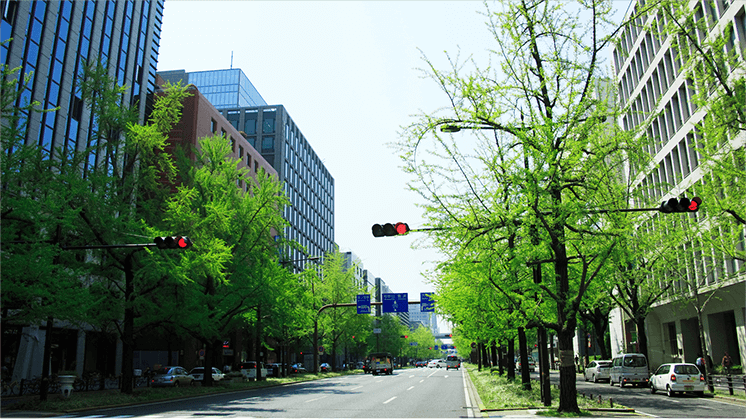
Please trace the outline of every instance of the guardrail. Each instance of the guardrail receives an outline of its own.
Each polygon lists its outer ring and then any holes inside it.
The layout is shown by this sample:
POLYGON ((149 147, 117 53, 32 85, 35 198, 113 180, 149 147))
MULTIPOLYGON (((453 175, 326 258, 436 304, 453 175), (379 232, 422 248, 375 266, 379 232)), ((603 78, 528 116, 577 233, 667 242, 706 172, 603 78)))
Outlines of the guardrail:
POLYGON ((746 375, 711 375, 708 379, 709 385, 714 388, 724 389, 728 389, 730 395, 734 395, 734 390, 743 390, 746 394, 746 375))

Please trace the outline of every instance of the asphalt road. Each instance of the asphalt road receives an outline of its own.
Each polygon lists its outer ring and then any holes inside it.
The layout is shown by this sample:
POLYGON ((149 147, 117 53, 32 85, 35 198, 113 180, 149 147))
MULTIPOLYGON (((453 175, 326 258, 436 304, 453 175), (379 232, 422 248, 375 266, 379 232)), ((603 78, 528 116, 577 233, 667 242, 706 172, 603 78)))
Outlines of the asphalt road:
POLYGON ((93 417, 150 416, 169 417, 220 416, 290 418, 449 418, 467 417, 464 370, 453 370, 420 368, 395 371, 392 375, 351 375, 270 388, 194 398, 187 400, 164 402, 121 408, 70 413, 65 417, 93 417))

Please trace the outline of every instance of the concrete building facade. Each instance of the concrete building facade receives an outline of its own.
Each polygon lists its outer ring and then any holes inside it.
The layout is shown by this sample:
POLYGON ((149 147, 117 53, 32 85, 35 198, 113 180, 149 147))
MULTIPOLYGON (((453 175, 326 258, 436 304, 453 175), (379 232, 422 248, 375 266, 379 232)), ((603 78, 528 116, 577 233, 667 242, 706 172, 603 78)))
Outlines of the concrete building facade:
MULTIPOLYGON (((700 165, 701 160, 694 145, 699 136, 696 126, 706 115, 706 109, 697 108, 693 96, 696 91, 691 81, 681 69, 680 52, 672 43, 672 38, 661 39, 650 29, 662 26, 668 17, 661 15, 644 14, 633 24, 620 33, 618 47, 613 50, 612 56, 619 101, 628 110, 619 123, 626 130, 643 129, 649 138, 658 140, 647 150, 657 165, 650 171, 632 174, 636 188, 646 190, 649 198, 661 202, 684 191, 696 193, 705 176, 700 165)), ((691 281, 696 281, 700 289, 699 303, 714 294, 703 314, 705 344, 715 365, 719 364, 724 352, 729 352, 735 365, 742 365, 746 357, 746 279, 743 262, 731 258, 711 248, 708 252, 690 252, 693 265, 687 268, 686 279, 673 276, 657 280, 672 283, 671 292, 653 307, 646 320, 649 359, 652 368, 667 362, 681 361, 694 363, 700 352, 700 341, 697 314, 692 304, 682 303, 681 296, 691 290, 691 281)), ((725 46, 728 51, 737 51, 736 59, 743 64, 746 52, 746 2, 742 0, 686 0, 698 21, 706 20, 709 31, 696 31, 700 40, 730 28, 730 38, 725 46)), ((634 324, 618 309, 611 314, 612 355, 638 350, 634 324)), ((645 0, 633 1, 627 15, 632 16, 644 9, 645 0)), ((736 148, 746 145, 746 134, 742 131, 731 140, 736 148)), ((733 68, 732 76, 743 76, 743 65, 733 68)), ((703 216, 698 212, 690 215, 701 223, 703 216)), ((740 249, 744 249, 742 233, 740 249)))

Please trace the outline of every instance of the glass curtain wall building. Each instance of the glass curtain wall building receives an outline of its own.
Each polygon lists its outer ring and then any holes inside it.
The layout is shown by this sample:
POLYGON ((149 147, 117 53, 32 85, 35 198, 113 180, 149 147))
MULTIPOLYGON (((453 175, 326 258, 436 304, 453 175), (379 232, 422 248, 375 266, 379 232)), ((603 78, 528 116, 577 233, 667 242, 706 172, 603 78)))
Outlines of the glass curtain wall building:
MULTIPOLYGON (((38 100, 44 110, 59 107, 58 111, 44 113, 32 112, 26 116, 28 123, 27 143, 38 143, 51 154, 58 147, 81 150, 90 145, 88 140, 93 127, 90 113, 81 101, 77 87, 77 79, 82 73, 84 64, 99 62, 105 65, 118 84, 131 87, 123 99, 126 104, 138 104, 141 123, 145 119, 148 96, 155 91, 155 81, 163 8, 163 0, 126 1, 122 0, 92 1, 15 1, 1 0, 0 5, 2 16, 2 41, 11 41, 2 45, 1 54, 2 63, 12 68, 20 67, 19 80, 30 76, 30 82, 23 91, 17 106, 38 100)), ((92 164, 102 157, 90 156, 88 163, 92 164)))
MULTIPOLYGON (((1 0, 0 7, 2 16, 0 58, 4 65, 21 70, 12 77, 22 80, 30 78, 22 93, 17 107, 37 101, 42 109, 58 109, 47 113, 31 112, 20 117, 27 122, 26 144, 40 144, 53 159, 57 149, 81 150, 91 146, 92 134, 96 128, 89 110, 81 100, 77 83, 86 63, 102 63, 119 84, 131 87, 121 100, 128 105, 137 105, 141 123, 148 112, 148 100, 156 90, 155 79, 164 4, 162 0, 127 1, 123 0, 89 1, 15 1, 1 0)), ((108 375, 121 373, 122 343, 112 334, 57 322, 52 331, 51 371, 77 366, 78 372, 97 369, 108 375)), ((3 323, 2 350, 4 365, 9 361, 14 380, 41 376, 44 344, 49 334, 37 325, 7 325, 3 323)), ((101 164, 103 157, 93 153, 88 156, 88 165, 101 164)))
MULTIPOLYGON (((705 118, 707 109, 697 107, 694 96, 697 92, 692 80, 682 71, 681 52, 670 37, 662 38, 653 30, 666 24, 668 18, 662 14, 640 14, 635 22, 619 34, 617 48, 611 51, 620 105, 628 110, 619 123, 626 130, 643 129, 648 137, 657 140, 646 150, 655 160, 655 165, 639 173, 632 173, 635 187, 645 192, 650 200, 660 202, 685 190, 695 196, 706 178, 696 146, 700 134, 695 126, 705 118)), ((648 357, 652 366, 670 362, 694 362, 701 348, 697 315, 691 305, 685 307, 678 303, 679 298, 690 292, 688 279, 696 280, 703 293, 715 293, 717 305, 707 305, 703 318, 706 345, 713 360, 717 363, 727 350, 732 357, 734 364, 741 364, 746 358, 746 280, 743 275, 744 262, 729 257, 715 249, 704 250, 697 246, 688 250, 687 244, 681 244, 681 253, 689 253, 685 279, 673 274, 657 281, 673 285, 666 296, 653 307, 646 319, 646 334, 648 341, 648 357)), ((746 0, 686 0, 698 23, 704 21, 709 32, 699 29, 695 35, 701 40, 729 29, 730 36, 723 48, 729 52, 738 52, 733 56, 742 64, 730 68, 732 77, 742 77, 746 50, 746 0)), ((634 324, 618 309, 611 316, 612 354, 638 351, 634 324)), ((645 8, 645 0, 632 1, 627 16, 635 16, 645 8)), ((732 139, 736 147, 746 147, 746 134, 742 131, 732 139)), ((656 229, 656 215, 640 229, 656 229)), ((697 221, 706 223, 706 213, 691 214, 697 221)), ((646 203, 634 203, 637 208, 646 203)))
POLYGON ((278 173, 279 180, 284 183, 284 192, 292 203, 284 210, 284 217, 291 225, 285 229, 284 237, 296 241, 305 249, 305 253, 290 250, 281 258, 291 262, 295 271, 304 269, 308 256, 321 256, 325 253, 336 250, 334 239, 334 179, 283 105, 268 105, 240 69, 210 71, 188 72, 181 70, 159 72, 159 76, 174 83, 194 84, 204 95, 270 164, 278 173))

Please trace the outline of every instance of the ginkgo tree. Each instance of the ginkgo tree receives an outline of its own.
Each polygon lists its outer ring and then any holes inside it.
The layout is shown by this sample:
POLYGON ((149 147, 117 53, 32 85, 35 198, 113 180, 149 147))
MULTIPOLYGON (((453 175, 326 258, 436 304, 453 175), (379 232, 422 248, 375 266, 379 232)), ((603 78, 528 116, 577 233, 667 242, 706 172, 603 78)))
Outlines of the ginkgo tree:
POLYGON ((531 297, 520 302, 523 314, 534 314, 541 327, 556 331, 560 360, 559 412, 577 412, 573 339, 581 303, 592 282, 606 280, 598 274, 616 249, 616 231, 632 229, 632 223, 619 213, 596 211, 628 208, 630 193, 624 174, 628 150, 638 150, 637 139, 613 123, 619 112, 614 106, 613 92, 605 82, 602 58, 612 39, 611 2, 599 0, 577 3, 530 0, 500 2, 500 11, 487 11, 488 25, 496 41, 492 54, 494 66, 479 67, 476 61, 449 57, 449 69, 443 70, 425 57, 425 74, 441 87, 449 105, 437 111, 420 115, 404 132, 398 146, 406 171, 412 175, 411 188, 423 196, 425 214, 435 237, 439 235, 454 248, 465 249, 474 246, 509 249, 513 255, 507 264, 517 282, 512 285, 531 297), (555 311, 550 318, 543 317, 543 311, 551 307, 555 311), (470 134, 457 133, 470 128, 470 134), (482 236, 491 238, 480 243, 482 236))

